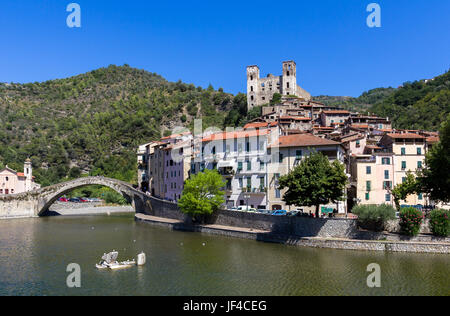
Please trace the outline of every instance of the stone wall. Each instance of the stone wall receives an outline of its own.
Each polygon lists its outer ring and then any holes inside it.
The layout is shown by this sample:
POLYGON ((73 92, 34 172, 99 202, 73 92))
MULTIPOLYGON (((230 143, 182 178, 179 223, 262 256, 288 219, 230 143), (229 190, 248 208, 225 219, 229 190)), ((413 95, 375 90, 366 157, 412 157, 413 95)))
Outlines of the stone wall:
POLYGON ((21 194, 18 199, 11 196, 4 196, 0 197, 0 219, 14 218, 29 217, 36 217, 36 204, 37 206, 36 199, 32 196, 28 196, 21 194))
MULTIPOLYGON (((422 241, 430 241, 434 238, 430 236, 420 236, 412 238, 398 235, 399 229, 398 220, 391 221, 388 225, 388 229, 389 233, 381 232, 380 233, 360 230, 355 219, 351 219, 333 218, 317 219, 306 217, 275 216, 263 214, 233 211, 224 210, 218 212, 209 220, 208 224, 246 228, 258 230, 268 231, 278 235, 296 236, 303 237, 344 238, 371 240, 399 240, 422 241)), ((147 214, 159 217, 174 219, 186 222, 190 221, 189 217, 181 213, 176 203, 171 202, 159 199, 153 197, 149 197, 152 211, 147 214)), ((426 221, 421 230, 422 233, 429 233, 428 222, 426 221)), ((447 242, 450 238, 444 238, 437 241, 447 242)))

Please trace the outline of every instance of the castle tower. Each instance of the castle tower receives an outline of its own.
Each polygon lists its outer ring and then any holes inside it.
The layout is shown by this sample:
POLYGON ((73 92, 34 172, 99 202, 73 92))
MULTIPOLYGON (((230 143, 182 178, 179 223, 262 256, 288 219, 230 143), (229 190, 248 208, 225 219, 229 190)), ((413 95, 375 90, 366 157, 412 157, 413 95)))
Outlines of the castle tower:
POLYGON ((32 190, 32 164, 30 159, 29 158, 25 160, 24 167, 24 174, 26 178, 25 183, 25 191, 29 191, 32 190))
POLYGON ((255 106, 257 106, 259 101, 258 98, 259 88, 260 70, 258 66, 248 66, 247 69, 247 94, 248 110, 249 110, 255 106))
POLYGON ((283 72, 282 75, 282 81, 281 79, 282 85, 281 94, 284 95, 297 95, 297 88, 296 67, 296 63, 293 61, 286 61, 282 63, 283 72))

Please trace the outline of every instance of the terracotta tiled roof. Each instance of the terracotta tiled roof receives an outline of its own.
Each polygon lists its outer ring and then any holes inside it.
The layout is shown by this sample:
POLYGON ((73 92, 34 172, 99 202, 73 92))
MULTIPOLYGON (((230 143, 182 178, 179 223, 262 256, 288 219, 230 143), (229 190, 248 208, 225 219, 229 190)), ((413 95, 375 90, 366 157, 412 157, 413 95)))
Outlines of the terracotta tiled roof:
POLYGON ((367 129, 370 127, 366 124, 353 124, 351 125, 350 126, 350 127, 363 129, 367 129))
POLYGON ((244 126, 244 129, 257 128, 261 128, 274 127, 278 125, 278 122, 256 122, 254 123, 249 123, 244 126))
POLYGON ((339 145, 340 143, 331 140, 318 137, 311 134, 293 134, 295 135, 281 136, 279 137, 278 142, 269 147, 299 147, 318 146, 335 145, 339 145))
POLYGON ((424 139, 425 137, 418 134, 412 133, 403 133, 405 134, 397 133, 390 133, 386 135, 390 137, 390 138, 399 139, 413 139, 417 138, 424 139))
POLYGON ((432 137, 427 137, 426 140, 428 143, 435 143, 439 142, 440 138, 435 136, 430 136, 432 137))
POLYGON ((313 129, 324 130, 334 130, 334 127, 313 127, 313 129))
POLYGON ((336 114, 350 114, 350 112, 346 110, 327 110, 322 112, 325 114, 329 114, 331 115, 336 114))
POLYGON ((201 142, 206 142, 210 141, 221 140, 239 138, 252 137, 268 135, 270 133, 270 129, 265 129, 261 130, 246 130, 242 131, 224 132, 213 134, 210 135, 203 138, 201 142))

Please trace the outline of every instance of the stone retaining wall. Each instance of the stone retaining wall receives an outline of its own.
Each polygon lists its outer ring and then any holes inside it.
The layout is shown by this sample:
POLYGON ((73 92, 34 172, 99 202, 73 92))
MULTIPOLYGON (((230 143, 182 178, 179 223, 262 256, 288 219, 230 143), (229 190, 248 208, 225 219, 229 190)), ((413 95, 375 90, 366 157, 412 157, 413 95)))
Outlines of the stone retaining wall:
POLYGON ((135 217, 136 221, 142 221, 157 226, 166 227, 175 230, 197 232, 215 235, 248 239, 266 242, 271 242, 285 244, 295 246, 302 246, 320 248, 326 248, 350 250, 371 251, 406 252, 423 253, 450 254, 450 243, 440 243, 436 242, 432 243, 418 242, 390 241, 378 241, 358 240, 312 237, 303 237, 288 235, 281 235, 270 232, 262 233, 249 230, 235 229, 231 227, 215 225, 192 225, 182 222, 168 222, 167 220, 155 218, 146 218, 138 213, 135 217))
MULTIPOLYGON (((259 230, 269 231, 275 234, 302 237, 343 238, 365 240, 413 241, 418 242, 450 242, 450 238, 439 238, 428 235, 421 235, 417 237, 412 237, 403 236, 398 234, 398 220, 389 222, 390 233, 380 232, 381 233, 360 230, 355 219, 331 218, 319 219, 304 217, 275 216, 263 214, 244 212, 223 210, 216 213, 211 219, 208 224, 247 228, 259 230)), ((190 218, 182 213, 179 209, 176 203, 150 197, 152 208, 150 215, 166 218, 175 219, 185 222, 190 222, 190 218)), ((421 232, 428 232, 428 227, 424 224, 421 232)))

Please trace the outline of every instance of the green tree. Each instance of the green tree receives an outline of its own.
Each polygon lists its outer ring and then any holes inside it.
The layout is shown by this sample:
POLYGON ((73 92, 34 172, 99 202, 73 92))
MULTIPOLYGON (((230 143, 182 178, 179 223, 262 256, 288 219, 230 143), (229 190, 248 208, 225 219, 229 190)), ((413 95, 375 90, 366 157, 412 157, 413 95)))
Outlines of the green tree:
POLYGON ((221 175, 215 170, 206 170, 193 176, 187 180, 184 186, 183 192, 178 204, 183 213, 187 214, 195 218, 204 217, 213 213, 225 202, 224 195, 222 189, 225 185, 221 175))
POLYGON ((270 102, 270 105, 275 105, 281 103, 282 95, 279 93, 274 93, 272 98, 270 102))
POLYGON ((418 179, 422 192, 429 194, 430 199, 434 201, 450 202, 450 122, 450 115, 448 115, 446 121, 444 122, 440 131, 440 142, 434 145, 426 156, 425 163, 425 167, 422 171, 418 179))
POLYGON ((394 201, 397 210, 400 210, 400 201, 406 199, 408 195, 411 195, 417 193, 418 189, 418 183, 416 178, 413 174, 412 172, 408 171, 406 175, 406 179, 401 183, 395 186, 391 191, 394 201))
POLYGON ((325 155, 315 152, 305 159, 287 175, 281 177, 279 181, 280 189, 288 188, 288 191, 284 194, 283 199, 288 205, 305 206, 316 206, 316 217, 319 217, 319 210, 320 204, 327 204, 331 201, 336 202, 343 199, 343 191, 348 181, 343 164, 336 160, 331 163, 325 155))

